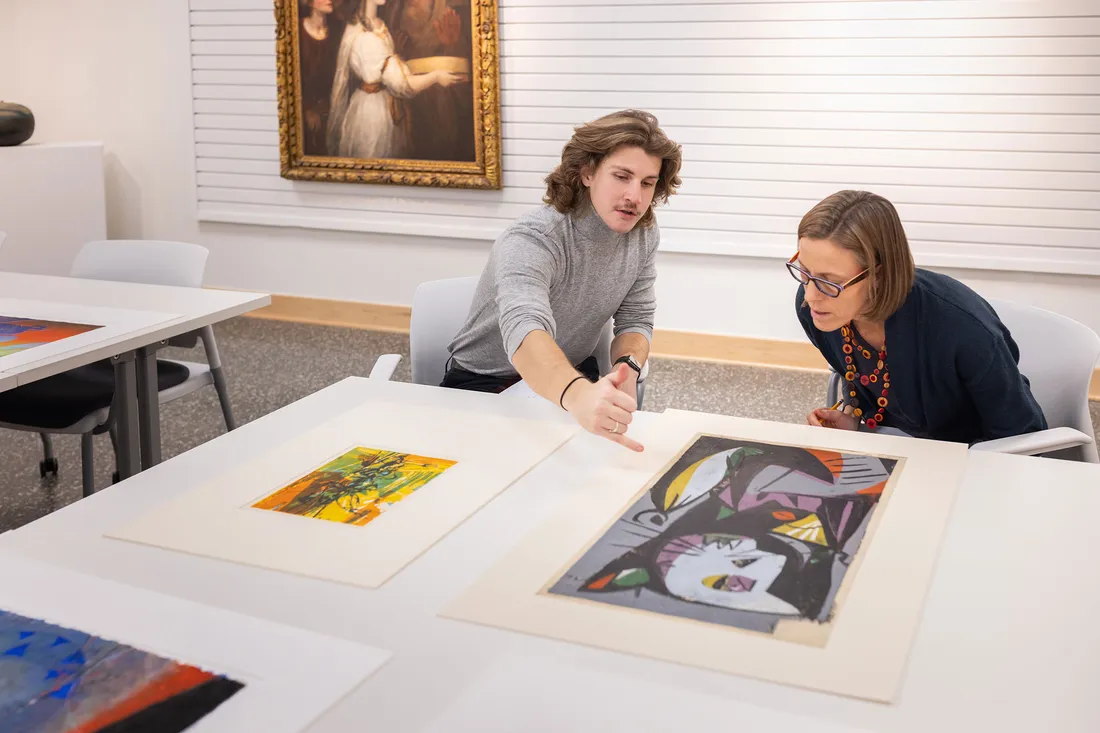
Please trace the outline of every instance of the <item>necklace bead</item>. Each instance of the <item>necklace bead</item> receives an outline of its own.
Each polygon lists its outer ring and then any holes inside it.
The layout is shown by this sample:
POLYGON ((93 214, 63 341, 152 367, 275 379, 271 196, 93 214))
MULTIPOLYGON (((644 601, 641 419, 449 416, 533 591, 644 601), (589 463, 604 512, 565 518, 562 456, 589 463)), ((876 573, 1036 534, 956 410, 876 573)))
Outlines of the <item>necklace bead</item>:
POLYGON ((841 328, 844 341, 842 348, 845 358, 845 380, 853 385, 849 392, 854 417, 861 418, 865 413, 859 405, 854 384, 857 378, 860 384, 866 387, 878 383, 881 375, 882 387, 881 394, 876 401, 878 409, 873 417, 869 417, 864 421, 867 428, 873 430, 883 423, 888 402, 889 376, 887 361, 887 350, 885 346, 877 352, 878 359, 870 374, 860 374, 852 356, 857 351, 870 362, 873 353, 854 339, 855 328, 850 324, 841 328))

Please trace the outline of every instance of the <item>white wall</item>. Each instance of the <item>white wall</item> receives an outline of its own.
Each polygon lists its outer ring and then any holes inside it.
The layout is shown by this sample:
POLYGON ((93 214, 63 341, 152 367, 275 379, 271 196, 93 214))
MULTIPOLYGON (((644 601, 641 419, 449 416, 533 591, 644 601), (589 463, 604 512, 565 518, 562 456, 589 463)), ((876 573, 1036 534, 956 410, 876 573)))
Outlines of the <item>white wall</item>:
POLYGON ((0 248, 0 270, 62 276, 69 274, 73 259, 85 242, 106 238, 104 151, 101 143, 41 143, 33 138, 18 146, 0 147, 0 229, 7 233, 0 248))
POLYGON ((818 200, 842 187, 871 188, 896 201, 915 252, 925 264, 1100 274, 1100 139, 1090 125, 1100 113, 1096 66, 1100 58, 1100 17, 1082 17, 1092 5, 1084 1, 972 0, 667 3, 608 0, 500 0, 500 27, 504 190, 493 192, 285 181, 280 175, 274 44, 276 30, 269 0, 190 0, 200 219, 394 233, 490 239, 541 197, 543 175, 555 165, 573 124, 622 107, 639 105, 655 112, 670 135, 684 144, 684 187, 661 216, 664 251, 787 258, 799 217, 818 200))
MULTIPOLYGON (((8 8, 16 38, 0 50, 0 95, 32 105, 39 120, 38 141, 102 139, 107 147, 108 226, 112 237, 174 238, 200 242, 212 249, 207 284, 301 295, 400 304, 409 304, 413 288, 420 280, 479 272, 489 241, 198 222, 193 118, 190 21, 186 0, 162 0, 158 2, 58 0, 50 3, 22 3, 8 8)), ((665 253, 660 257, 658 327, 762 337, 801 339, 792 311, 793 284, 777 258, 665 253)), ((945 270, 993 297, 1013 297, 1064 312, 1100 330, 1100 278, 1001 271, 945 270)), ((1049 116, 1100 131, 1100 91, 1073 97, 1082 114, 1049 116)), ((1044 63, 1063 63, 1062 54, 1081 53, 1081 39, 1060 39, 1043 58, 1028 60, 1035 72, 1042 72, 1044 63)), ((1081 166, 1095 165, 1097 155, 1079 152, 1066 159, 1079 169, 1075 176, 1097 176, 1081 166)), ((989 58, 971 63, 1008 64, 1022 77, 1029 69, 1011 58, 989 58)), ((1072 139, 1097 149, 1097 132, 1076 132, 1072 139)), ((1097 59, 1069 56, 1076 69, 1085 69, 1097 59)), ((1026 139, 1027 133, 1015 133, 1015 140, 1050 141, 1052 133, 1026 139)), ((1089 222, 1090 212, 1075 204, 1077 221, 1089 222)), ((1059 213, 1047 205, 1042 215, 1047 226, 1059 213)), ((882 3, 856 2, 823 5, 907 5, 902 2, 882 3)), ((771 7, 796 7, 807 3, 767 3, 771 7)), ((560 134, 563 116, 547 134, 560 134)), ((1096 197, 1100 185, 1079 193, 1096 197)), ((1061 0, 1043 6, 1081 5, 1061 0)), ((1056 135, 1062 144, 1071 138, 1065 131, 1056 135)), ((1075 91, 1091 77, 1078 77, 1075 91)), ((1030 75, 1030 85, 1044 78, 1030 75)))

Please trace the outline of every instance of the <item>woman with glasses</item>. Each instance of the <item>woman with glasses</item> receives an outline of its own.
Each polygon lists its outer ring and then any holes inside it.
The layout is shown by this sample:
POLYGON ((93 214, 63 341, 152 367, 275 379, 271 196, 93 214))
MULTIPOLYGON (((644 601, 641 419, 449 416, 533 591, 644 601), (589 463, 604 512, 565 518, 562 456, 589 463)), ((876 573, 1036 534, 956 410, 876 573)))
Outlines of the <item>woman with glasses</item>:
POLYGON ((839 405, 810 412, 808 424, 850 430, 886 427, 913 436, 968 444, 1046 429, 1046 420, 1018 366, 1018 347, 992 307, 970 288, 947 276, 915 268, 904 229, 893 205, 882 197, 864 191, 841 191, 818 203, 802 218, 798 230, 799 249, 786 266, 799 283, 795 310, 808 337, 842 379, 839 405))

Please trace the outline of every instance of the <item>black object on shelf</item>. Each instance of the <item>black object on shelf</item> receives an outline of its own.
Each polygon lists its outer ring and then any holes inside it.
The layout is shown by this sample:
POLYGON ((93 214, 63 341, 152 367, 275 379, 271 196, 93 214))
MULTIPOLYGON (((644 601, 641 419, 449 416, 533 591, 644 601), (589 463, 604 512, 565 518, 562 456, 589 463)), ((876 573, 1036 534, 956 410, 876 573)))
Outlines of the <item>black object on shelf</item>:
POLYGON ((24 105, 0 101, 0 146, 15 146, 23 143, 30 139, 35 129, 35 120, 32 111, 24 105))

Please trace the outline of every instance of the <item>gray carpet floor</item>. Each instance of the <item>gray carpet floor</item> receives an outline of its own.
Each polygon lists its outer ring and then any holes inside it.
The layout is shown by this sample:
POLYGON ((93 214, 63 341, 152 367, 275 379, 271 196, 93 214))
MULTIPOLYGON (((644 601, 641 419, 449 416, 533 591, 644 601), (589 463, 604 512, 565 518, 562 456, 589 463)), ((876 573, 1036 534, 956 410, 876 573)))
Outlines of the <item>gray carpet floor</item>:
MULTIPOLYGON (((269 321, 240 317, 214 328, 226 373, 234 413, 242 425, 349 376, 366 376, 379 354, 401 353, 404 357, 394 379, 409 381, 408 340, 405 335, 269 321)), ((789 422, 801 422, 809 410, 822 404, 827 378, 824 374, 782 369, 771 369, 709 362, 653 358, 643 408, 654 411, 675 408, 789 422)), ((0 531, 17 528, 81 498, 79 437, 55 435, 54 444, 60 467, 57 477, 39 477, 41 446, 37 435, 0 429, 0 531)), ((165 460, 224 434, 225 427, 214 389, 206 388, 162 407, 162 449, 165 460)), ((114 464, 107 435, 96 438, 96 488, 109 487, 114 464)), ((192 351, 168 350, 166 355, 201 362, 201 347, 192 351)), ((1092 417, 1100 434, 1100 404, 1092 403, 1092 417)))

